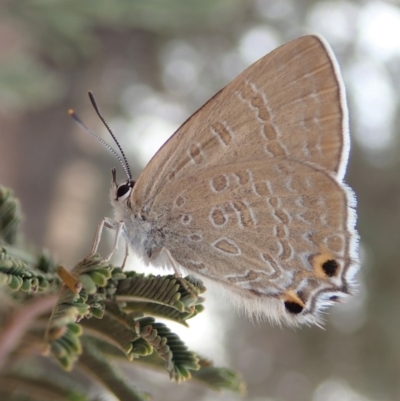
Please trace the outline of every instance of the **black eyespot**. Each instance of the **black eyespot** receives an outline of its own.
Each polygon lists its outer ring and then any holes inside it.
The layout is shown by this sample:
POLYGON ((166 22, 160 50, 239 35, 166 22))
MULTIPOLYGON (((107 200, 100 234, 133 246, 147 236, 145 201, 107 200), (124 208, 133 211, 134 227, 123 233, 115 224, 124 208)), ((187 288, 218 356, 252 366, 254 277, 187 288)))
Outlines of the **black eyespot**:
POLYGON ((303 306, 298 303, 291 301, 285 301, 284 303, 285 307, 288 312, 293 314, 297 314, 301 313, 304 308, 303 307, 303 306))
POLYGON ((322 268, 325 273, 328 277, 332 277, 336 275, 337 269, 339 268, 339 264, 334 260, 328 260, 322 264, 322 268))
POLYGON ((131 189, 131 186, 128 182, 127 184, 123 184, 118 187, 116 197, 117 195, 117 199, 123 196, 131 189))

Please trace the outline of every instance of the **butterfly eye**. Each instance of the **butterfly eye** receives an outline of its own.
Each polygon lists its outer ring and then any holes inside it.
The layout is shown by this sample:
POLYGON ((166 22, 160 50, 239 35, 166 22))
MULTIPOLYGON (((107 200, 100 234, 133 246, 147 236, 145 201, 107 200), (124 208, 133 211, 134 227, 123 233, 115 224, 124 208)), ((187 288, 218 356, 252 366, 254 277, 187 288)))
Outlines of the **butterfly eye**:
POLYGON ((126 183, 121 185, 120 185, 117 190, 116 196, 117 200, 121 198, 122 198, 126 199, 130 193, 132 187, 131 183, 126 183))

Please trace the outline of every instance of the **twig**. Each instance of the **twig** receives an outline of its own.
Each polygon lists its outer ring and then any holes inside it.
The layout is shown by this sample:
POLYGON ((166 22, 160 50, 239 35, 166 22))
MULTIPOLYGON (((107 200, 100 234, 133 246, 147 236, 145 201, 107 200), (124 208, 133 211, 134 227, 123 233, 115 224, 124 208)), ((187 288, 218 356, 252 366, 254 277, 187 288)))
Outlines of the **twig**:
POLYGON ((8 356, 18 345, 20 341, 31 324, 38 316, 52 309, 56 302, 58 297, 57 295, 50 295, 30 300, 29 303, 21 307, 20 310, 13 314, 6 323, 3 330, 0 333, 0 369, 4 366, 7 361, 8 356))

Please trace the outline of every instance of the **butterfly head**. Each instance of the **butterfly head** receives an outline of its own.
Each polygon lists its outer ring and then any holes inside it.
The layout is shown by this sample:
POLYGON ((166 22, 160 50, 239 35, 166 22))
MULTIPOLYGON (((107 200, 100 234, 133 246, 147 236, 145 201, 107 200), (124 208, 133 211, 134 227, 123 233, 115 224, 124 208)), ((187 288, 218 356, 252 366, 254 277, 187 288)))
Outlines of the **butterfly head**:
POLYGON ((110 194, 111 195, 111 199, 113 202, 123 202, 129 200, 131 192, 134 186, 135 182, 130 178, 128 178, 125 182, 121 183, 118 183, 116 177, 116 170, 114 167, 112 170, 112 182, 110 194))
POLYGON ((132 213, 131 206, 131 195, 135 182, 130 178, 129 178, 121 183, 118 183, 116 175, 116 171, 114 167, 112 170, 112 178, 110 192, 110 200, 114 210, 115 218, 118 221, 126 221, 132 213))
POLYGON ((75 113, 72 109, 68 110, 68 113, 74 120, 83 130, 94 138, 99 142, 118 159, 128 178, 126 183, 119 185, 116 180, 116 171, 114 168, 112 171, 112 182, 113 184, 112 189, 115 188, 115 196, 111 198, 117 200, 122 197, 128 198, 131 191, 134 185, 134 181, 132 180, 132 176, 128 162, 125 154, 123 150, 118 141, 105 120, 101 114, 93 95, 89 90, 89 97, 92 104, 96 112, 114 141, 120 151, 120 155, 105 141, 87 127, 75 113))

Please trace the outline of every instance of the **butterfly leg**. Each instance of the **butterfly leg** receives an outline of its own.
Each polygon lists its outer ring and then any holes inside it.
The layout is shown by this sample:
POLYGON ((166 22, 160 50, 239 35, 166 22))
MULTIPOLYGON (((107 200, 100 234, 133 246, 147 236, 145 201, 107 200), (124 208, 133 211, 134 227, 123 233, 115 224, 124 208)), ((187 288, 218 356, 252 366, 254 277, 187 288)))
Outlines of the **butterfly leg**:
POLYGON ((121 267, 122 271, 124 269, 126 262, 127 259, 129 255, 129 247, 127 242, 125 240, 125 253, 123 261, 121 267))
POLYGON ((179 281, 182 286, 187 292, 192 293, 193 293, 188 286, 186 281, 182 276, 179 265, 173 257, 168 249, 164 247, 160 247, 153 250, 148 250, 148 255, 150 259, 156 259, 163 253, 169 264, 173 269, 175 273, 175 276, 179 281))
MULTIPOLYGON (((113 223, 113 227, 110 227, 114 230, 115 230, 114 242, 113 247, 109 255, 106 259, 106 261, 109 261, 113 255, 114 253, 118 248, 118 243, 120 236, 121 238, 122 231, 124 224, 123 222, 117 222, 113 220, 110 221, 113 223)), ((124 263, 125 263, 127 255, 125 253, 124 263)))
POLYGON ((97 251, 99 244, 101 240, 102 234, 104 227, 115 231, 114 242, 113 247, 109 255, 105 260, 109 261, 117 248, 118 248, 118 241, 121 235, 123 227, 123 222, 118 222, 106 217, 102 221, 97 228, 92 248, 87 258, 91 258, 97 251))
POLYGON ((172 256, 170 252, 167 248, 162 248, 162 249, 167 257, 174 270, 176 278, 177 278, 185 290, 189 292, 189 293, 193 293, 192 292, 188 286, 184 278, 182 277, 180 269, 177 263, 173 257, 172 256))

